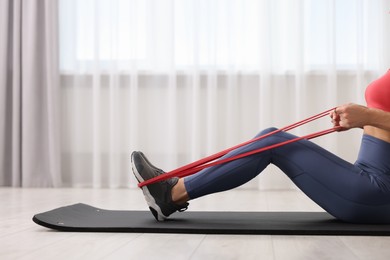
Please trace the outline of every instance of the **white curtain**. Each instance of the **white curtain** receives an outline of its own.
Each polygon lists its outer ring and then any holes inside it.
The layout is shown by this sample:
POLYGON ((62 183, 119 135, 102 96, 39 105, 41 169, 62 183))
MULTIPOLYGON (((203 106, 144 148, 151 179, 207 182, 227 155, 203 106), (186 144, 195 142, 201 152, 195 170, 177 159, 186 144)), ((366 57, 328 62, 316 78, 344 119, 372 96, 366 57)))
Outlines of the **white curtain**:
MULTIPOLYGON (((132 150, 141 150, 159 167, 169 170, 252 138, 261 129, 271 126, 281 127, 346 102, 364 103, 364 90, 367 84, 389 68, 390 25, 390 5, 388 0, 258 0, 91 0, 87 1, 61 0, 60 5, 60 40, 62 111, 62 177, 66 186, 97 187, 127 187, 136 185, 130 170, 130 154, 132 150)), ((352 162, 357 155, 361 130, 321 137, 316 142, 352 162)), ((293 187, 283 174, 271 166, 264 175, 246 186, 254 188, 289 188, 293 187)), ((293 131, 299 135, 331 127, 328 118, 293 131)))
POLYGON ((1 0, 0 5, 0 186, 29 187, 53 186, 57 187, 62 185, 60 169, 59 98, 60 91, 59 78, 58 41, 58 0, 1 0))

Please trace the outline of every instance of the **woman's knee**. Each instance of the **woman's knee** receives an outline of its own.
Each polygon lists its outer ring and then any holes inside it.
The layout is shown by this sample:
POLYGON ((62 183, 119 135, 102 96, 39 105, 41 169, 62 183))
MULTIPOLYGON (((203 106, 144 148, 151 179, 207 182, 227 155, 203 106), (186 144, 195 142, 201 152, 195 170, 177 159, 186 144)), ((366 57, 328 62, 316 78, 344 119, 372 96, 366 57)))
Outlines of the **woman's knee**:
POLYGON ((271 127, 267 128, 258 133, 255 137, 256 138, 260 136, 265 135, 278 130, 278 128, 274 127, 271 127))

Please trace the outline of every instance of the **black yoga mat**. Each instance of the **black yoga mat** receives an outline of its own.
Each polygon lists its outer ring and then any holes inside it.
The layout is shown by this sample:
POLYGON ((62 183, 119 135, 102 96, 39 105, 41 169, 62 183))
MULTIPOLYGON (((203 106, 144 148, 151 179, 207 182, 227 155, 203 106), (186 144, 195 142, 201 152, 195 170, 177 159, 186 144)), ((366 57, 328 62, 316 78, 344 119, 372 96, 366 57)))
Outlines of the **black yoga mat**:
POLYGON ((286 235, 359 235, 386 236, 390 235, 390 225, 369 225, 345 223, 337 220, 326 212, 219 212, 214 211, 210 212, 190 211, 174 214, 167 220, 163 222, 157 222, 149 211, 132 211, 104 210, 80 203, 55 209, 44 213, 36 214, 33 218, 34 222, 45 227, 61 231, 82 232, 126 232, 149 233, 181 233, 204 234, 263 234, 286 235))

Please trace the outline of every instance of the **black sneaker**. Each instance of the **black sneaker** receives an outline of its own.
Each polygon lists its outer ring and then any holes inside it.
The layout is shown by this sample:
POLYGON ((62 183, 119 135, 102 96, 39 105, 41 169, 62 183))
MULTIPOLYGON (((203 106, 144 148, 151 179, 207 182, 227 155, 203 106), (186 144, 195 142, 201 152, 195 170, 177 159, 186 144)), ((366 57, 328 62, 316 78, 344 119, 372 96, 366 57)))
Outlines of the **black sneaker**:
MULTIPOLYGON (((148 205, 156 220, 161 221, 165 220, 168 216, 177 211, 183 211, 187 209, 189 204, 187 203, 180 205, 175 204, 172 200, 171 193, 172 187, 175 186, 179 179, 176 177, 169 179, 152 184, 148 185, 142 187, 143 192, 148 205)), ((152 165, 147 159, 142 152, 133 152, 131 156, 132 169, 135 176, 138 182, 142 182, 146 180, 150 179, 164 173, 164 171, 152 165)))

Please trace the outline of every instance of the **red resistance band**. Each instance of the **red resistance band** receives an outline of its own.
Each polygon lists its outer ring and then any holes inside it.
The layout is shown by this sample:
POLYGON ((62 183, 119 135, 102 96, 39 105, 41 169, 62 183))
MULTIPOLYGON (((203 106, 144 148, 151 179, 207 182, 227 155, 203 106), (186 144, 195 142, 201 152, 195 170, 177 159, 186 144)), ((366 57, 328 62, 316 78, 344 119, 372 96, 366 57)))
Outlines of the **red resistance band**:
POLYGON ((300 137, 275 144, 265 147, 240 154, 232 157, 219 160, 215 161, 217 159, 225 155, 229 152, 238 148, 257 141, 265 138, 282 131, 288 131, 302 125, 328 115, 330 111, 332 111, 336 108, 332 108, 321 113, 308 118, 298 122, 276 130, 232 147, 189 164, 183 166, 169 172, 167 172, 138 184, 138 187, 142 187, 148 185, 161 181, 174 177, 183 177, 191 175, 205 168, 229 162, 235 160, 258 153, 286 145, 304 139, 308 140, 314 138, 334 132, 339 130, 342 128, 339 126, 335 127, 325 130, 317 132, 300 137))

